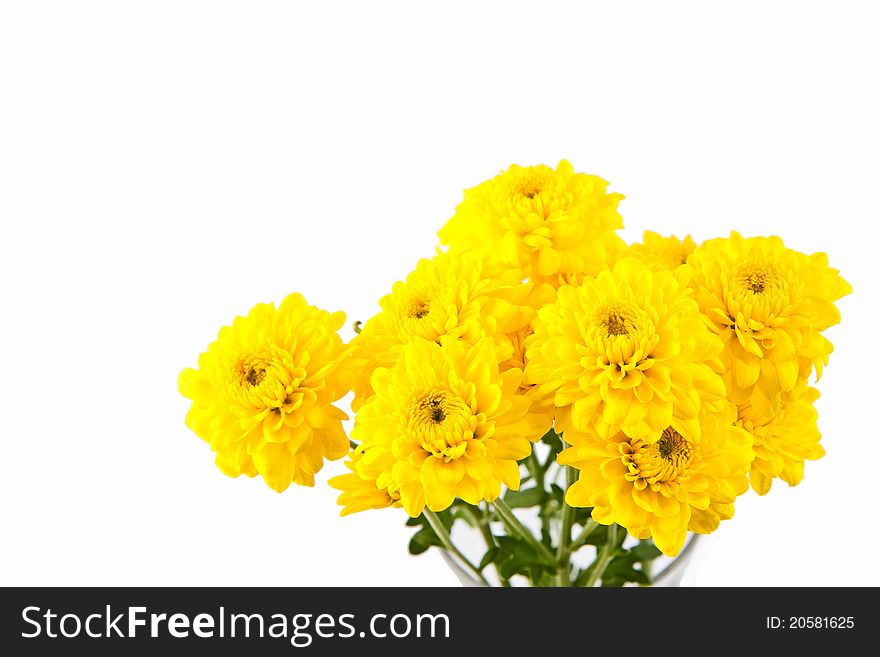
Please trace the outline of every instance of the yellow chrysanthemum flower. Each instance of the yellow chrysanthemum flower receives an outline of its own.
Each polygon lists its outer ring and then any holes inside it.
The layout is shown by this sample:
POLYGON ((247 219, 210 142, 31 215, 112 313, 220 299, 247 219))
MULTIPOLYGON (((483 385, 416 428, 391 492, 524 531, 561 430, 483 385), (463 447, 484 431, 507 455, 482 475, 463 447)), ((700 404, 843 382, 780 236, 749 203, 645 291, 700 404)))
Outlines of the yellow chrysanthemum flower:
POLYGON ((623 195, 606 192, 608 183, 597 176, 575 173, 570 163, 563 159, 555 170, 544 165, 525 167, 513 165, 505 172, 465 192, 464 200, 458 206, 455 214, 438 233, 441 242, 457 252, 476 251, 484 260, 522 269, 533 280, 543 280, 557 285, 561 275, 593 275, 606 266, 626 246, 614 231, 622 227, 622 220, 616 208, 623 195))
MULTIPOLYGON (((545 425, 539 435, 546 433, 552 425, 555 414, 554 396, 552 391, 543 390, 538 386, 523 379, 518 389, 518 393, 529 398, 533 402, 529 412, 545 418, 545 425)), ((533 325, 529 325, 503 337, 510 342, 512 351, 510 357, 499 362, 499 371, 503 373, 511 369, 515 369, 523 373, 527 362, 526 351, 526 345, 534 334, 533 325)))
POLYGON ((727 373, 725 377, 729 398, 738 404, 750 401, 755 411, 766 418, 779 413, 783 393, 792 391, 798 383, 806 380, 815 366, 818 377, 834 347, 820 332, 840 321, 840 314, 833 302, 853 291, 836 269, 829 268, 826 254, 818 253, 809 256, 786 248, 779 237, 759 237, 746 239, 734 231, 729 238, 720 238, 706 241, 689 257, 686 269, 691 278, 697 302, 725 343, 724 357, 727 373))
POLYGON ((697 247, 690 234, 681 240, 675 236, 665 237, 653 231, 645 230, 642 243, 631 244, 626 252, 627 256, 636 257, 654 271, 673 271, 686 262, 688 257, 697 247))
POLYGON ((355 469, 363 478, 375 480, 377 487, 398 491, 404 508, 410 516, 417 517, 426 505, 432 512, 449 508, 456 496, 471 504, 497 499, 502 482, 511 489, 518 489, 520 477, 517 461, 529 455, 531 447, 529 439, 540 439, 539 417, 529 413, 530 399, 517 393, 521 380, 521 372, 515 368, 499 373, 493 341, 485 337, 472 346, 450 337, 442 337, 441 343, 420 339, 408 342, 393 369, 377 368, 372 377, 375 394, 357 411, 352 438, 362 441, 357 450, 364 453, 355 469))
POLYGON ((509 358, 513 348, 508 335, 528 325, 535 313, 528 300, 532 286, 521 284, 522 272, 488 267, 471 255, 460 256, 448 253, 438 253, 434 258, 421 260, 405 280, 394 284, 391 292, 380 300, 381 312, 369 320, 352 343, 355 358, 364 365, 355 388, 355 397, 352 407, 356 412, 372 393, 370 375, 376 367, 393 367, 404 345, 417 337, 439 343, 442 337, 449 336, 473 344, 483 336, 495 338, 499 359, 509 358))
POLYGON ((818 415, 813 403, 819 398, 819 391, 803 383, 790 393, 784 393, 780 411, 777 415, 769 418, 756 412, 749 402, 739 406, 737 424, 751 433, 754 442, 755 458, 749 474, 752 488, 761 496, 769 492, 773 479, 778 477, 791 486, 797 485, 804 477, 804 460, 816 460, 824 456, 825 452, 819 441, 821 437, 817 424, 818 415))
POLYGON ((735 498, 748 490, 748 470, 754 454, 749 433, 733 425, 735 407, 727 403, 724 410, 701 414, 702 431, 699 439, 684 436, 672 427, 667 427, 657 442, 620 432, 609 438, 602 438, 590 433, 567 431, 563 438, 572 445, 559 454, 558 462, 579 469, 579 477, 566 493, 565 502, 576 507, 593 507, 592 518, 601 525, 620 524, 633 536, 640 539, 651 537, 663 553, 674 556, 682 549, 687 532, 709 533, 715 530, 722 520, 732 518, 735 498))
POLYGON ((300 294, 290 294, 276 310, 274 304, 258 304, 244 317, 237 317, 230 326, 221 328, 218 337, 199 358, 199 369, 185 368, 179 376, 179 391, 193 402, 186 418, 187 425, 216 452, 216 465, 226 474, 234 477, 244 474, 250 477, 260 474, 269 486, 280 493, 292 483, 311 486, 325 459, 339 459, 347 453, 350 445, 340 422, 348 417, 332 404, 349 391, 351 377, 345 366, 348 352, 337 332, 346 318, 342 312, 332 314, 309 305, 300 294))
POLYGON ((698 414, 702 405, 723 399, 725 392, 723 382, 713 369, 721 366, 716 361, 723 344, 707 327, 688 291, 670 272, 653 272, 635 258, 624 259, 577 287, 560 287, 556 302, 539 310, 535 334, 527 348, 526 381, 555 393, 557 430, 566 431, 571 427, 608 437, 620 430, 655 442, 669 425, 682 434, 699 436, 698 414))
POLYGON ((342 491, 338 498, 338 504, 343 507, 339 515, 343 516, 371 509, 380 509, 392 506, 401 507, 400 495, 397 491, 378 487, 374 478, 366 478, 359 473, 357 465, 363 456, 363 451, 352 451, 345 464, 351 472, 333 477, 328 480, 328 484, 335 489, 342 491))

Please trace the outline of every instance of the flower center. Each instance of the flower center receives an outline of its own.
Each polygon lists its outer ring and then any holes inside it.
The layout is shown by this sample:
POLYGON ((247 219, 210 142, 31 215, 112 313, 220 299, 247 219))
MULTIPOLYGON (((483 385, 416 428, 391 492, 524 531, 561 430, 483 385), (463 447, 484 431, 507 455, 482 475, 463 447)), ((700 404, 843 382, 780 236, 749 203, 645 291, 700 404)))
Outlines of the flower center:
POLYGON ((271 363, 258 356, 250 355, 239 362, 236 372, 238 383, 242 388, 254 388, 261 385, 267 376, 267 372, 271 367, 271 363))
POLYGON ((463 455, 468 441, 472 438, 476 423, 470 405, 450 390, 435 389, 418 394, 412 399, 406 412, 406 434, 420 444, 422 448, 436 456, 442 456, 448 461, 463 455))
POLYGON ((532 199, 540 193, 541 189, 539 184, 533 180, 528 181, 520 187, 519 192, 521 194, 527 198, 532 199))
POLYGON ((627 468, 626 479, 632 482, 636 489, 641 490, 650 487, 653 491, 668 495, 677 493, 680 484, 690 479, 688 470, 696 455, 696 446, 689 442, 670 426, 662 434, 660 439, 655 443, 651 444, 639 439, 634 439, 621 443, 619 449, 622 461, 627 468))
POLYGON ((429 314, 430 310, 429 300, 425 299, 412 299, 409 304, 406 311, 406 316, 412 319, 420 319, 429 314))
POLYGON ((690 463, 693 456, 691 446, 680 434, 669 426, 662 434, 660 439, 655 445, 658 456, 679 471, 683 471, 690 463))
POLYGON ((258 369, 255 367, 250 367, 247 372, 245 376, 245 381, 252 386, 258 385, 265 377, 266 373, 264 369, 258 369))
POLYGON ((597 308, 594 313, 592 323, 600 328, 605 337, 614 338, 618 336, 628 336, 638 331, 637 319, 638 309, 627 304, 617 303, 612 303, 597 308))
POLYGON ((624 317, 620 314, 616 312, 611 312, 605 318, 604 323, 609 336, 625 335, 629 334, 624 317))
POLYGON ((766 275, 762 273, 751 274, 748 281, 748 286, 751 291, 757 293, 763 292, 765 284, 766 279, 766 275))
POLYGON ((587 317, 587 322, 583 329, 585 344, 591 348, 598 358, 600 366, 606 369, 611 379, 618 382, 631 370, 650 357, 659 340, 650 316, 646 311, 630 301, 620 301, 614 300, 595 307, 587 317))
POLYGON ((728 315, 731 319, 729 326, 743 336, 761 340, 773 337, 765 329, 765 325, 772 326, 776 318, 787 311, 790 297, 790 282, 795 280, 789 272, 774 263, 754 262, 746 262, 735 266, 730 275, 729 282, 730 293, 726 298, 728 315), (746 321, 733 321, 741 317, 746 321))
POLYGON ((270 352, 242 355, 232 363, 230 394, 251 409, 265 409, 278 415, 284 412, 293 412, 302 404, 302 394, 298 393, 301 382, 308 376, 305 369, 295 364, 288 353, 278 349, 274 349, 270 352))
POLYGON ((446 417, 446 412, 443 407, 443 403, 439 397, 431 397, 426 400, 426 404, 431 421, 435 423, 441 423, 446 417))
POLYGON ((445 321, 443 310, 444 306, 442 290, 433 290, 438 296, 427 294, 425 290, 411 290, 400 292, 398 299, 393 299, 393 309, 394 326, 400 341, 405 343, 410 341, 414 336, 437 342, 438 337, 443 334, 445 321))
POLYGON ((593 313, 591 324, 595 327, 599 338, 604 341, 611 340, 617 343, 617 338, 626 337, 633 338, 638 336, 649 323, 642 309, 629 303, 614 302, 598 307, 593 313))
POLYGON ((550 181, 551 177, 548 173, 540 170, 526 170, 513 182, 512 189, 514 194, 530 200, 533 199, 543 191, 550 181))
POLYGON ((767 293, 780 288, 781 284, 779 272, 771 266, 764 265, 753 263, 750 263, 739 266, 735 274, 733 281, 735 286, 744 292, 750 293, 756 295, 767 293))

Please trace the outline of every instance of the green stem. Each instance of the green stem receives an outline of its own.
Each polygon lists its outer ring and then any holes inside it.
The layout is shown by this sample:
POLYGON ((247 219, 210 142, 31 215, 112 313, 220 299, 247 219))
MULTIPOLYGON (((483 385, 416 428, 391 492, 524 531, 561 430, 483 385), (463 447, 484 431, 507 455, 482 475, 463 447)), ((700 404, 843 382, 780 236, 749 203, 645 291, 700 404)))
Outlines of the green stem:
POLYGON ((642 562, 642 566, 641 569, 649 581, 653 581, 653 577, 652 573, 653 567, 653 560, 647 560, 642 562))
POLYGON ((545 483, 544 479, 545 469, 544 467, 533 450, 526 461, 526 465, 536 482, 536 487, 541 490, 545 490, 545 483))
POLYGON ((496 511, 505 523, 527 543, 549 562, 555 562, 555 557, 544 544, 536 540, 531 531, 522 524, 502 498, 498 497, 492 503, 496 511))
MULTIPOLYGON (((492 533, 488 519, 488 506, 485 513, 481 512, 478 507, 462 505, 460 508, 468 515, 480 532, 488 549, 492 549, 498 546, 492 533)), ((510 583, 508 579, 503 577, 497 572, 502 587, 511 587, 510 583)))
POLYGON ((490 585, 478 568, 469 561, 452 542, 450 534, 435 513, 426 508, 424 508, 423 513, 434 531, 440 539, 446 550, 455 556, 482 584, 488 587, 490 585))
POLYGON ((548 513, 540 513, 541 522, 542 540, 546 537, 551 537, 550 519, 548 513))
POLYGON ((491 548, 496 547, 496 543, 494 537, 489 527, 488 521, 484 515, 475 511, 472 506, 461 505, 459 508, 468 515, 480 532, 486 544, 487 548, 491 548))
POLYGON ((599 526, 597 522, 591 518, 589 518, 584 525, 582 530, 574 540, 569 547, 569 551, 572 553, 576 552, 579 548, 583 546, 586 541, 589 537, 599 526))
POLYGON ((611 560, 612 554, 612 550, 616 545, 618 528, 616 524, 609 525, 607 540, 605 544, 601 547, 592 571, 586 580, 585 587, 593 587, 601 577, 606 569, 611 560))
MULTIPOLYGON (((483 501, 482 510, 480 516, 487 532, 489 536, 491 536, 493 540, 493 545, 496 544, 494 536, 491 532, 491 527, 489 523, 491 515, 491 510, 488 502, 483 501)), ((502 576, 496 565, 495 567, 496 573, 498 576, 502 587, 510 588, 511 584, 508 578, 502 576)))
MULTIPOLYGON (((558 572, 557 576, 559 587, 566 587, 571 586, 570 571, 570 556, 569 543, 571 539, 571 533, 574 516, 574 509, 568 504, 563 501, 561 529, 557 549, 556 560, 558 563, 558 572)), ((566 491, 575 483, 577 476, 576 471, 570 465, 565 465, 566 491)), ((563 448, 568 446, 563 440, 563 448)))
MULTIPOLYGON (((535 485, 538 490, 546 491, 545 484, 545 469, 533 450, 529 456, 524 462, 531 476, 535 481, 535 485)), ((540 514, 542 540, 549 540, 551 535, 549 517, 547 513, 543 513, 543 508, 540 514)))

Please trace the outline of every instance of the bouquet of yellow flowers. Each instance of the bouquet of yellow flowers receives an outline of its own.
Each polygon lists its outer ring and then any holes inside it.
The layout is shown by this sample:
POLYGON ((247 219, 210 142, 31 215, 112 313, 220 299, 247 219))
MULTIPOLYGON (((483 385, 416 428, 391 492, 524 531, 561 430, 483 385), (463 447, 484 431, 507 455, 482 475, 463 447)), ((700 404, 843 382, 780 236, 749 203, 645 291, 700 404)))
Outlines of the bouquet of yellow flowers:
POLYGON ((310 486, 325 460, 346 459, 347 472, 328 480, 339 492, 342 515, 387 507, 401 507, 415 528, 409 550, 416 555, 436 545, 477 583, 576 586, 650 584, 652 560, 681 553, 689 534, 708 534, 733 515, 735 499, 750 487, 763 496, 777 477, 792 487, 802 480, 805 461, 822 457, 811 374, 819 377, 833 347, 822 332, 841 320, 834 302, 852 290, 822 253, 807 255, 786 248, 779 237, 743 237, 737 233, 701 243, 645 232, 643 243, 627 245, 615 232, 623 227, 616 195, 600 177, 578 173, 564 160, 555 168, 514 166, 470 190, 439 233, 441 247, 379 301, 381 311, 364 323, 355 322, 356 337, 347 345, 338 333, 346 317, 311 306, 298 292, 279 304, 260 304, 232 322, 179 379, 179 391, 192 401, 186 424, 216 453, 216 465, 228 476, 258 476, 279 493, 293 483, 310 486), (480 549, 467 556, 453 538, 468 527, 480 538, 480 549), (336 404, 348 394, 355 421, 349 437, 342 424, 349 416, 336 404))

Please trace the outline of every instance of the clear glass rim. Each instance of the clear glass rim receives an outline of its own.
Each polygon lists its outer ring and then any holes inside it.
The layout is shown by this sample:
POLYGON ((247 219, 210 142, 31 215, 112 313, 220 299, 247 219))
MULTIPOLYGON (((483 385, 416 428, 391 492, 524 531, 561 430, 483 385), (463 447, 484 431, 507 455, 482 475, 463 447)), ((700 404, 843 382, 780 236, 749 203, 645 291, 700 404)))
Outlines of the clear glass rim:
POLYGON ((690 559, 690 557, 700 539, 698 534, 691 533, 683 548, 676 557, 655 575, 652 577, 652 585, 674 576, 677 572, 685 566, 690 559))

